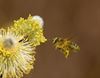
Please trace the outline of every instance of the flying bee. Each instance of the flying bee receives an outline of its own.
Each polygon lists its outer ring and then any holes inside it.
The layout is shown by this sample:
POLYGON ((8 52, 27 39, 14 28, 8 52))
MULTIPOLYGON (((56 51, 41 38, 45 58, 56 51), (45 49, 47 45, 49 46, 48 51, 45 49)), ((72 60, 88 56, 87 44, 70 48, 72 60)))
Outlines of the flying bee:
POLYGON ((80 50, 80 48, 76 43, 71 41, 71 40, 65 38, 65 39, 59 37, 55 37, 53 40, 53 43, 55 48, 60 50, 65 56, 67 58, 68 57, 70 52, 76 52, 80 50))

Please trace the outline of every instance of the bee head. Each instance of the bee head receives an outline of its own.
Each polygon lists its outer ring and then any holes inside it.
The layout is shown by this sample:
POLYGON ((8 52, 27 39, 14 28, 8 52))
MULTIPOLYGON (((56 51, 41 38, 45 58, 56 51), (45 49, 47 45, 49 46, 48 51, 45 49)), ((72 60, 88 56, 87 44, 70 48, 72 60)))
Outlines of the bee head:
POLYGON ((54 44, 62 40, 61 38, 57 37, 56 36, 53 40, 53 44, 54 44))
POLYGON ((58 37, 55 37, 53 40, 53 44, 54 44, 58 41, 58 37))

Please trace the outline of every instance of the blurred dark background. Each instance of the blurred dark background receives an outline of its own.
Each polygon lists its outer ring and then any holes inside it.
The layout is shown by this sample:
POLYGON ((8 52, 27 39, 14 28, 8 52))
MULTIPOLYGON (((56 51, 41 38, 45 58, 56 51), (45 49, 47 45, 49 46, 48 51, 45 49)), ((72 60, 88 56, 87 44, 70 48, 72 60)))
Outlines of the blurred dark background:
POLYGON ((32 70, 30 74, 24 76, 24 78, 100 78, 100 0, 0 0, 0 25, 3 26, 7 26, 5 25, 11 22, 15 19, 19 19, 19 17, 23 17, 26 18, 29 14, 29 13, 33 15, 39 15, 43 18, 45 22, 44 31, 45 36, 48 38, 48 42, 44 44, 43 44, 37 48, 36 62, 34 70, 32 70), (65 59, 63 55, 57 50, 55 50, 52 44, 52 38, 57 37, 55 36, 59 36, 64 38, 66 37, 70 37, 80 45, 81 49, 81 51, 77 53, 72 53, 68 59, 65 59))

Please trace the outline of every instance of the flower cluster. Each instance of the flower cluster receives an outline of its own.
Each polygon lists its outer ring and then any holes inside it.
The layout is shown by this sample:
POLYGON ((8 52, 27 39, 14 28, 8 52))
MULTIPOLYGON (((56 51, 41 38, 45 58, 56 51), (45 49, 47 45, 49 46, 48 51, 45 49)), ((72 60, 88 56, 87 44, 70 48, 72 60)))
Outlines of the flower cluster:
POLYGON ((46 40, 44 36, 43 35, 43 21, 41 17, 40 16, 36 16, 32 17, 30 14, 29 17, 26 19, 22 18, 18 19, 20 20, 14 21, 14 24, 12 30, 18 34, 20 35, 24 35, 26 38, 27 36, 27 38, 31 43, 33 46, 37 46, 40 45, 41 42, 45 42, 46 40))
POLYGON ((41 17, 39 16, 33 16, 33 18, 30 14, 29 17, 27 19, 21 18, 18 20, 14 21, 14 22, 9 28, 5 29, 0 29, 0 76, 3 78, 19 78, 23 77, 23 74, 28 74, 33 67, 35 59, 35 54, 36 54, 35 50, 38 45, 40 45, 40 43, 44 43, 46 40, 43 34, 43 21, 41 17))

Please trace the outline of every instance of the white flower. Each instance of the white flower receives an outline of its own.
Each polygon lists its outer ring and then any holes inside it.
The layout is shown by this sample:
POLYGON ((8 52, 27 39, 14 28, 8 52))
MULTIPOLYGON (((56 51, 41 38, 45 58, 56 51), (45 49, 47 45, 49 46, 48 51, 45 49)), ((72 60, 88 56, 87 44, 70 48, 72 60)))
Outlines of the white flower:
POLYGON ((28 74, 33 67, 33 66, 35 59, 35 53, 34 48, 30 45, 31 44, 22 38, 24 38, 23 36, 19 36, 13 32, 8 28, 7 30, 3 29, 0 29, 0 74, 2 77, 3 78, 19 78, 23 77, 23 73, 26 74, 28 74))

